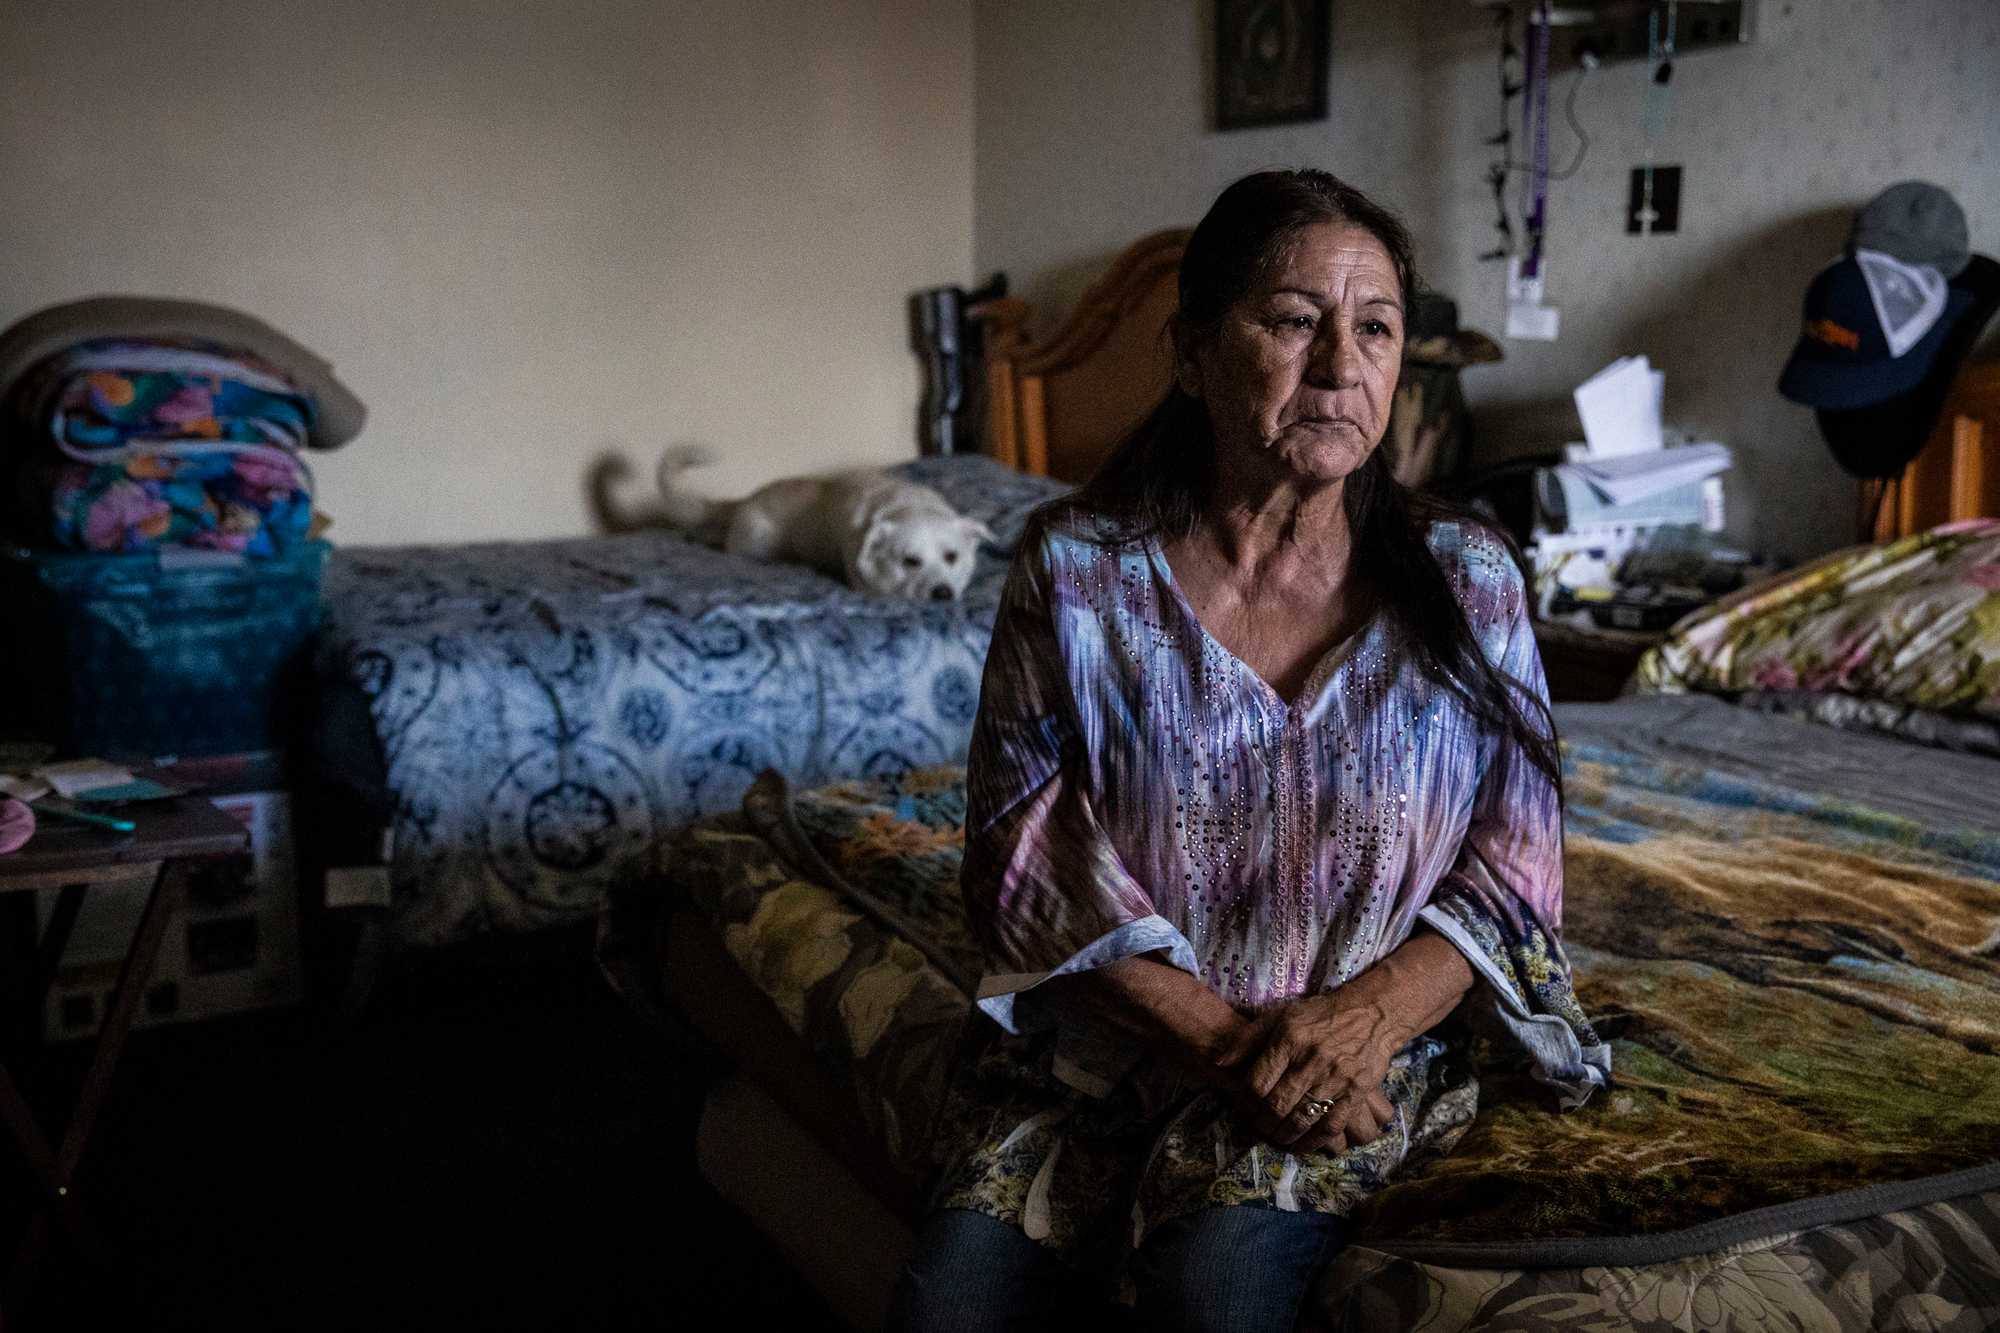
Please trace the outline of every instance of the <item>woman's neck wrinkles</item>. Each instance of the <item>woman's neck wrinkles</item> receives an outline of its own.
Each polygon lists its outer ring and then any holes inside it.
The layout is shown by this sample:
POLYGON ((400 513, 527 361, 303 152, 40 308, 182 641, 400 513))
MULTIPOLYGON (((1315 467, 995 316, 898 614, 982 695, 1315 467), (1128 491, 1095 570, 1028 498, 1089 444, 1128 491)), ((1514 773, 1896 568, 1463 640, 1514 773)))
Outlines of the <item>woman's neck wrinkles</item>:
POLYGON ((1351 552, 1351 534, 1344 503, 1343 481, 1305 491, 1286 480, 1265 488, 1228 487, 1226 479, 1208 510, 1209 542, 1216 558, 1234 578, 1254 584, 1267 574, 1308 569, 1325 573, 1337 581, 1344 574, 1351 552))

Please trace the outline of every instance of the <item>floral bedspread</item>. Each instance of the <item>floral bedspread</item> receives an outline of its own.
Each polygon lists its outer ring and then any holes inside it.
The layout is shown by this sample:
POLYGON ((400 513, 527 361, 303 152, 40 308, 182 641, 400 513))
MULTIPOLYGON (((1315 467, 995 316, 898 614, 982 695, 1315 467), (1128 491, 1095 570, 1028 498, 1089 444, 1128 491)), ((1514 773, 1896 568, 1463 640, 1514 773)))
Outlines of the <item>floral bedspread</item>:
MULTIPOLYGON (((1613 1048, 1614 1085, 1579 1111, 1557 1115, 1525 1078, 1485 1065, 1479 1116, 1452 1148, 1406 1174, 1357 1213, 1358 1242, 1322 1282, 1315 1317, 1336 1327, 1693 1327, 1747 1299, 1830 1328, 1865 1327, 1928 1309, 1953 1328, 2000 1316, 2000 1252, 1983 1226, 2000 1199, 2000 821, 1915 818, 1886 804, 1636 742, 1632 714, 1687 711, 1681 700, 1557 709, 1567 741, 1566 935, 1582 1003, 1613 1048), (1859 1189, 1904 1192, 1874 1208, 1850 1202, 1859 1189)), ((744 814, 696 823, 632 888, 689 902, 711 919, 732 955, 855 1098, 829 1114, 858 1114, 915 1170, 948 1093, 944 1067, 965 1055, 966 996, 978 969, 959 916, 956 877, 962 777, 945 769, 747 801, 744 814)), ((1756 714, 1738 723, 1763 744, 1821 753, 1830 772, 1921 755, 1907 744, 1756 714)), ((2000 763, 1952 756, 1968 772, 2000 779, 2000 763)))
POLYGON ((1657 692, 1803 691, 1846 696, 1944 714, 2000 719, 2000 519, 1984 518, 1950 524, 1885 544, 1849 548, 1722 600, 1680 622, 1666 641, 1643 657, 1636 674, 1639 689, 1657 692))
POLYGON ((1688 1333, 1692 1330, 1816 1330, 1822 1333, 1872 1333, 1876 1330, 1933 1330, 1937 1333, 1985 1333, 2000 1323, 2000 1190, 1989 1190, 1821 1226, 1791 1227, 1662 1262, 1494 1266, 1412 1259, 1359 1244, 1338 1255, 1319 1285, 1318 1301, 1302 1315, 1300 1327, 1310 1333, 1371 1333, 1384 1329, 1420 1329, 1427 1333, 1497 1330, 1645 1333, 1688 1333))
POLYGON ((900 475, 934 487, 997 534, 963 600, 947 605, 868 597, 809 570, 730 557, 660 532, 555 542, 339 550, 326 568, 327 621, 318 663, 322 676, 365 692, 396 808, 392 865, 395 933, 402 944, 440 944, 487 930, 528 930, 593 914, 618 864, 686 820, 736 806, 756 773, 774 767, 806 785, 852 775, 884 775, 964 757, 999 587, 1026 513, 1060 488, 974 455, 905 463, 900 475))
MULTIPOLYGON (((851 1099, 830 1115, 857 1115, 893 1162, 915 1179, 923 1176, 958 1054, 965 1046, 979 959, 964 925, 956 884, 965 809, 962 767, 911 770, 899 778, 848 782, 799 793, 770 775, 748 792, 741 812, 701 819, 628 867, 615 904, 628 919, 641 919, 670 892, 712 923, 726 951, 851 1099)), ((620 972, 653 965, 649 930, 599 936, 627 957, 604 960, 620 972)))

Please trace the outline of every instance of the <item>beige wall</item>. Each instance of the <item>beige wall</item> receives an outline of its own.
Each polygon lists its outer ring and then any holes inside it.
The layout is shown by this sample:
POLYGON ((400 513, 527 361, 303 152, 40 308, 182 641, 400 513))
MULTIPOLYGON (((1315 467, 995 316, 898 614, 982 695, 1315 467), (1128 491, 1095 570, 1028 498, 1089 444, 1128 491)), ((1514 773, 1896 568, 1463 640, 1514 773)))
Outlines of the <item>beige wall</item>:
POLYGON ((1159 227, 1191 225, 1223 186, 1248 171, 1275 166, 1323 166, 1415 216, 1406 164, 1422 152, 1428 130, 1412 76, 1423 7, 1386 0, 1334 0, 1332 122, 1220 133, 1208 132, 1211 0, 1131 0, 1099 5, 1053 0, 976 0, 975 253, 980 272, 1003 268, 1044 321, 1075 298, 1109 259, 1140 235, 1159 227))
MULTIPOLYGON (((1666 371, 1669 421, 1732 443, 1740 461, 1731 483, 1731 526, 1743 537, 1802 556, 1841 542, 1852 529, 1853 488, 1820 445, 1811 414, 1778 397, 1773 384, 1794 335, 1805 282, 1840 247, 1852 209, 1885 184, 1917 176, 1952 188, 1971 217, 1975 249, 2000 254, 2000 5, 1992 0, 1762 0, 1760 40, 1743 49, 1684 57, 1657 160, 1685 168, 1682 232, 1643 240, 1622 232, 1627 172, 1642 160, 1642 64, 1611 65, 1587 77, 1577 111, 1593 141, 1578 176, 1552 187, 1547 298, 1562 309, 1562 337, 1553 344, 1507 342, 1508 362, 1465 376, 1492 453, 1576 438, 1569 388, 1618 354, 1644 352, 1666 371)), ((1101 260, 1147 229, 1194 220, 1216 190, 1239 174, 1269 165, 1324 165, 1403 210, 1418 236, 1420 264, 1435 285, 1459 298, 1463 320, 1497 334, 1503 326, 1501 272, 1474 257, 1491 244, 1492 205, 1482 177, 1497 116, 1492 27, 1478 10, 1457 0, 1335 0, 1332 117, 1328 123, 1219 134, 1206 129, 1205 0, 1133 0, 1116 7, 1072 6, 1048 0, 978 0, 976 99, 975 257, 980 268, 1006 267, 1028 295, 1067 301, 1101 260)), ((1551 156, 1563 166, 1574 144, 1558 105, 1551 156)))
POLYGON ((969 0, 489 0, 47 1, 0 8, 0 245, 0 323, 52 301, 111 289, 212 299, 254 311, 328 357, 372 412, 367 432, 342 452, 318 456, 321 501, 347 542, 546 536, 588 529, 582 482, 589 459, 615 443, 648 462, 668 440, 703 439, 724 455, 705 483, 729 491, 790 472, 911 455, 918 373, 903 327, 907 292, 971 276, 971 68, 969 0))

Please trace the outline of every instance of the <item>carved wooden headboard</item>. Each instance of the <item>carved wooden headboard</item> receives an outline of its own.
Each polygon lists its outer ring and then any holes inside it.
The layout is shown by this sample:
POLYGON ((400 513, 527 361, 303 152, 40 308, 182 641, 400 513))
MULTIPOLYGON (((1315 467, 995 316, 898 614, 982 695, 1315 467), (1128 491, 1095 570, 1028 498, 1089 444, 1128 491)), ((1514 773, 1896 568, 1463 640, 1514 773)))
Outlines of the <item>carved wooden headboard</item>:
MULTIPOLYGON (((1080 482, 1090 477, 1115 444, 1159 402, 1169 383, 1173 363, 1167 325, 1176 307, 1178 268, 1190 231, 1170 228, 1147 236, 1122 253, 1052 336, 1032 342, 1026 332, 1027 305, 1004 298, 974 308, 986 331, 987 452, 1024 472, 1080 482)), ((1449 323, 1406 346, 1408 383, 1420 390, 1407 409, 1399 393, 1398 414, 1414 408, 1414 416, 1391 418, 1391 456, 1407 459, 1421 480, 1446 445, 1456 458, 1456 415, 1464 413, 1455 378, 1460 367, 1501 360, 1500 347, 1478 331, 1458 328, 1454 309, 1449 323), (1423 383, 1448 374, 1451 385, 1423 383), (1398 432, 1395 423, 1406 420, 1410 432, 1398 432)))
POLYGON ((1929 441, 1900 477, 1864 487, 1863 505, 1875 515, 1874 538, 1887 541, 1943 523, 1976 517, 2000 517, 2000 360, 1969 364, 1960 372, 1929 441), (1878 500, 1875 486, 1887 486, 1887 494, 1878 500))
POLYGON ((1019 300, 995 300, 976 311, 986 328, 987 388, 987 452, 1024 472, 1078 482, 1088 479, 1115 443, 1162 398, 1171 374, 1171 350, 1165 327, 1177 305, 1177 272, 1189 231, 1173 229, 1155 233, 1130 246, 1086 293, 1064 323, 1047 339, 1030 343, 1024 328, 1028 308, 1019 300))

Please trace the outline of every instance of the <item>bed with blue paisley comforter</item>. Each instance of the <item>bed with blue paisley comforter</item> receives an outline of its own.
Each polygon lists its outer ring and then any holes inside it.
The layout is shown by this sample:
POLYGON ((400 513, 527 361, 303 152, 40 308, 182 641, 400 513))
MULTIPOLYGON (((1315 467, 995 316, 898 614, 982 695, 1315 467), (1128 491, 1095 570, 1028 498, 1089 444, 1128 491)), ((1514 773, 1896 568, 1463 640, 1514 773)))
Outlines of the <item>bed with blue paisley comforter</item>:
POLYGON ((774 767, 804 786, 844 777, 889 775, 964 757, 1000 584, 1027 512, 1062 488, 978 456, 911 461, 896 473, 932 487, 997 533, 962 601, 943 606, 867 596, 810 570, 731 557, 659 531, 550 542, 340 550, 325 575, 327 618, 317 667, 327 681, 365 694, 394 812, 391 864, 393 937, 401 944, 442 944, 490 930, 528 931, 593 915, 618 863, 684 821, 737 806, 757 772, 774 767))

